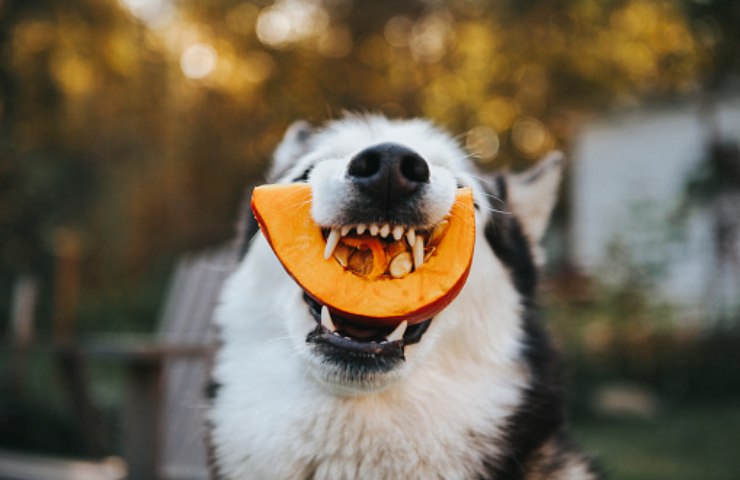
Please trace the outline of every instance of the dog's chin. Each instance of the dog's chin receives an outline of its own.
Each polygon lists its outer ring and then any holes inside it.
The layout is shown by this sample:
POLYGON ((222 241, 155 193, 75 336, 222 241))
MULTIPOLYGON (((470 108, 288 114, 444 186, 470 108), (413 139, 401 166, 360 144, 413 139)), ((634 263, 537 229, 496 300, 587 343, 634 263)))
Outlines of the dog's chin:
POLYGON ((349 320, 336 315, 332 316, 332 323, 329 327, 322 320, 322 310, 324 306, 304 293, 303 298, 309 312, 315 323, 314 327, 305 333, 303 351, 310 365, 310 373, 319 384, 336 394, 354 394, 370 392, 385 389, 405 376, 408 370, 406 351, 408 346, 420 342, 432 321, 432 319, 410 326, 402 333, 392 327, 371 328, 354 324, 349 320))
POLYGON ((408 364, 401 364, 392 370, 382 373, 358 372, 350 367, 325 362, 322 356, 311 354, 312 358, 310 359, 311 367, 308 372, 315 383, 331 394, 338 396, 354 396, 377 392, 387 389, 404 378, 408 370, 408 364))

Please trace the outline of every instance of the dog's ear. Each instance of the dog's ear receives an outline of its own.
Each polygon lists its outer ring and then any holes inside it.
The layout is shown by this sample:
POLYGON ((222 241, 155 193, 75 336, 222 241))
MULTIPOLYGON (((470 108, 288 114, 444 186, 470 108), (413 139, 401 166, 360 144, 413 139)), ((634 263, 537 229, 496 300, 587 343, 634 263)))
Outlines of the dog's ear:
POLYGON ((309 145, 309 141, 314 132, 313 126, 305 120, 300 120, 291 124, 286 131, 282 140, 276 149, 273 155, 273 161, 267 177, 268 182, 274 182, 284 174, 292 167, 295 160, 306 152, 309 145))
POLYGON ((561 152, 551 152, 531 168, 521 173, 507 175, 507 202, 512 212, 516 215, 529 239, 536 254, 539 263, 544 260, 538 245, 544 234, 557 199, 557 195, 562 176, 564 157, 561 152))

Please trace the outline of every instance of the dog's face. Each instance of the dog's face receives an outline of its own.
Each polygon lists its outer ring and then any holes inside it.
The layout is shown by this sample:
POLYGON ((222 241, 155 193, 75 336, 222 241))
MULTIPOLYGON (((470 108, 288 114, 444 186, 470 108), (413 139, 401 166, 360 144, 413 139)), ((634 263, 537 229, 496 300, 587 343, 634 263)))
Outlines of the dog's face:
MULTIPOLYGON (((391 121, 381 117, 357 116, 333 122, 316 132, 304 123, 293 124, 276 152, 270 181, 278 183, 307 182, 312 186, 312 217, 325 232, 328 244, 325 255, 330 255, 337 238, 366 233, 399 240, 423 236, 448 215, 458 188, 469 187, 473 189, 476 207, 476 222, 480 231, 493 220, 491 212, 509 209, 503 196, 509 196, 526 218, 525 232, 530 238, 529 246, 534 246, 542 232, 552 206, 553 188, 547 191, 548 202, 533 209, 525 187, 515 194, 498 181, 484 187, 475 174, 466 154, 450 136, 424 121, 391 121), (499 197, 498 203, 488 200, 499 197)), ((310 374, 324 386, 341 393, 354 393, 385 388, 411 372, 430 353, 446 341, 445 331, 460 327, 459 315, 448 315, 443 322, 431 318, 411 326, 369 328, 329 313, 327 308, 305 294, 294 282, 295 302, 285 302, 284 317, 289 338, 306 365, 310 374)), ((532 184, 528 178, 509 177, 511 186, 532 184)), ((490 258, 495 257, 488 247, 481 232, 475 249, 488 249, 490 258)), ((475 267, 464 289, 476 288, 475 267)), ((513 285, 510 275, 502 274, 501 282, 513 285)), ((293 283, 286 273, 283 281, 293 283)), ((456 308, 454 301, 447 310, 456 308)))

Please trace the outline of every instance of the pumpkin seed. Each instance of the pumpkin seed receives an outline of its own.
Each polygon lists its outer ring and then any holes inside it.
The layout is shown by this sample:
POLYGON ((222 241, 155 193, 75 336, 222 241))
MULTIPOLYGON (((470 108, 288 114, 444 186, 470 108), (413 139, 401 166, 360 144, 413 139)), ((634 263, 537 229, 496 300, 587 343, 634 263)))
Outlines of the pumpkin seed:
POLYGON ((348 266, 348 262, 353 250, 349 247, 340 242, 335 248, 333 255, 338 262, 341 266, 346 268, 348 266))
POLYGON ((391 261, 388 268, 389 272, 393 278, 401 278, 405 276, 411 272, 413 265, 412 255, 408 252, 403 252, 396 255, 391 261))
POLYGON ((442 238, 443 238, 449 227, 449 220, 441 220, 434 228, 429 237, 427 244, 431 246, 435 246, 438 245, 442 238))
POLYGON ((350 256, 347 264, 347 268, 354 273, 363 276, 368 276, 371 272, 373 268, 373 256, 372 251, 368 249, 369 250, 357 250, 350 256))

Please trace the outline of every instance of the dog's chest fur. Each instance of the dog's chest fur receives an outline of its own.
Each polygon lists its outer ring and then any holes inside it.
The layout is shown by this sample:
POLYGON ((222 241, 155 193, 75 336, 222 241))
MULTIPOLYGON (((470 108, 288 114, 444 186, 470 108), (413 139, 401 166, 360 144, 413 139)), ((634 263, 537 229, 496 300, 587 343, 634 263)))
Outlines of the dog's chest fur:
MULTIPOLYGON (((357 396, 336 395, 315 384, 281 332, 279 317, 294 303, 300 305, 298 290, 275 282, 272 256, 258 254, 267 248, 261 238, 252 246, 254 252, 231 280, 224 295, 231 298, 219 312, 224 335, 228 340, 219 354, 215 375, 222 384, 212 416, 219 428, 218 436, 224 440, 217 463, 226 478, 310 478, 332 479, 353 478, 445 478, 475 478, 481 474, 484 459, 495 456, 505 420, 520 401, 527 374, 510 354, 519 349, 515 292, 505 287, 495 293, 475 287, 476 282, 488 286, 504 273, 486 248, 477 252, 469 285, 436 322, 449 324, 451 328, 439 328, 436 333, 448 337, 428 357, 427 362, 401 382, 381 392, 357 396), (255 270, 267 273, 257 282, 250 273, 255 270), (273 298, 284 298, 286 302, 276 306, 273 298), (487 342, 470 349, 483 337, 487 342), (500 321, 491 322, 484 312, 500 321), (266 284, 273 291, 266 296, 266 284)), ((408 348, 423 348, 423 343, 408 348)))

